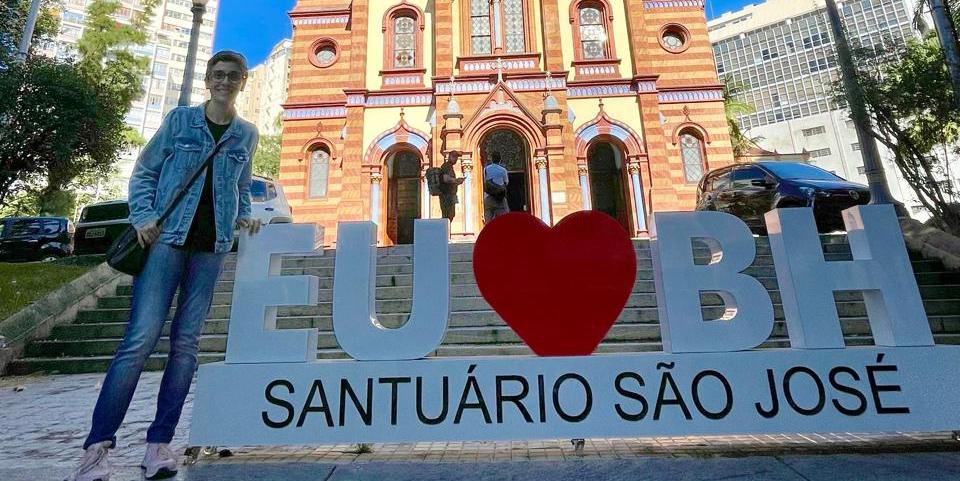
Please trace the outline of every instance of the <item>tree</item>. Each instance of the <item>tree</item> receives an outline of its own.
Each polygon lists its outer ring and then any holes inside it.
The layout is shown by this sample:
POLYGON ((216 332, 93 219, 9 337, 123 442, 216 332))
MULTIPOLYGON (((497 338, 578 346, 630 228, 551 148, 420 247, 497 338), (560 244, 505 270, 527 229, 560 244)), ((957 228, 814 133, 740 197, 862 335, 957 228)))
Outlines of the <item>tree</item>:
MULTIPOLYGON (((271 135, 264 135, 260 137, 258 147, 254 156, 252 169, 255 174, 274 179, 278 178, 280 163, 282 134, 278 133, 271 135)), ((275 121, 276 131, 282 132, 282 117, 279 115, 275 121)))
POLYGON ((97 95, 101 108, 95 120, 97 125, 96 133, 104 140, 96 144, 97 150, 90 155, 79 155, 66 162, 56 162, 50 165, 47 171, 46 186, 39 197, 41 212, 52 211, 55 206, 64 206, 62 191, 71 191, 84 185, 76 183, 78 179, 91 178, 90 174, 106 174, 113 167, 122 149, 142 142, 142 137, 124 124, 124 117, 132 102, 143 95, 142 79, 148 72, 149 60, 132 52, 129 48, 134 45, 143 45, 148 40, 145 29, 159 0, 146 0, 142 2, 143 10, 134 15, 129 25, 117 22, 114 18, 122 6, 118 0, 94 0, 87 8, 87 27, 78 43, 80 58, 77 67, 81 75, 97 86, 97 95))
POLYGON ((43 58, 34 58, 24 64, 13 64, 0 75, 0 204, 4 204, 7 197, 40 181, 52 171, 75 162, 86 165, 111 164, 115 156, 111 154, 110 144, 115 140, 104 134, 101 128, 105 107, 95 85, 79 73, 74 66, 43 58))
MULTIPOLYGON (((0 4, 0 69, 12 63, 16 57, 31 2, 30 0, 3 0, 0 4)), ((60 0, 42 0, 41 8, 34 31, 31 52, 36 45, 55 38, 59 30, 59 18, 55 10, 60 5, 60 0)))
POLYGON ((960 113, 955 108, 951 82, 937 37, 931 33, 921 39, 909 40, 905 46, 894 46, 888 41, 868 49, 856 49, 855 55, 858 79, 863 88, 872 123, 872 136, 892 152, 898 170, 915 191, 920 202, 931 214, 937 226, 955 234, 960 234, 960 210, 957 206, 960 194, 954 190, 949 169, 950 163, 958 161, 960 133, 960 113))
POLYGON ((740 157, 746 154, 754 142, 744 134, 739 123, 739 117, 755 112, 754 106, 742 100, 742 95, 746 90, 746 86, 736 83, 728 76, 723 79, 723 94, 725 113, 735 157, 740 157))

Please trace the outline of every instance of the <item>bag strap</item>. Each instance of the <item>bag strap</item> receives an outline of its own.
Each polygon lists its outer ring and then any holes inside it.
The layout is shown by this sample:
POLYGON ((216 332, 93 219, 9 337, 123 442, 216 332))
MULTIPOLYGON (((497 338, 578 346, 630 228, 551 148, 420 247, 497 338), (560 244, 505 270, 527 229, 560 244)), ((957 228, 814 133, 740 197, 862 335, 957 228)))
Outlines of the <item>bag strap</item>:
POLYGON ((161 225, 166 218, 172 213, 174 209, 186 195, 191 187, 203 172, 206 169, 210 166, 223 145, 223 142, 217 144, 213 151, 209 155, 205 161, 194 171, 189 181, 185 183, 157 221, 157 225, 161 225))

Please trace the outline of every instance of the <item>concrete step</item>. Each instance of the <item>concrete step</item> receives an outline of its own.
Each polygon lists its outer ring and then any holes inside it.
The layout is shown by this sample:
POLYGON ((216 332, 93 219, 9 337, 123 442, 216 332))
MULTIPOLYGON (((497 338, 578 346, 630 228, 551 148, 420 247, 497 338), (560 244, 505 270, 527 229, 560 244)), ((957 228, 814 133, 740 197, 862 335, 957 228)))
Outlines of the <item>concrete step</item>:
MULTIPOLYGON (((499 320, 499 316, 493 311, 482 297, 453 299, 451 306, 451 325, 468 318, 484 317, 499 320)), ((658 315, 655 296, 651 294, 638 294, 632 296, 620 317, 624 322, 657 321, 658 315)), ((377 301, 378 320, 389 327, 402 325, 409 316, 411 301, 377 301)), ((129 309, 98 309, 78 312, 76 323, 111 323, 128 321, 129 309)), ((278 319, 301 317, 331 318, 332 312, 332 303, 322 303, 317 306, 278 307, 278 319)), ((943 315, 960 314, 960 299, 932 299, 923 301, 928 315, 943 315)), ((859 301, 837 301, 837 309, 840 317, 858 317, 866 315, 865 305, 859 301)), ((712 319, 718 318, 723 314, 719 302, 712 302, 702 309, 705 318, 712 319)), ((230 319, 230 306, 213 306, 207 319, 230 319)), ((775 319, 783 319, 782 304, 774 304, 775 319)))
MULTIPOLYGON (((107 338, 122 339, 127 327, 127 322, 114 322, 116 323, 78 324, 59 326, 54 329, 48 340, 70 341, 75 340, 91 340, 107 338)), ((317 329, 321 334, 332 333, 332 324, 329 318, 308 317, 278 319, 278 329, 317 329)), ((461 319, 448 325, 450 331, 461 329, 471 330, 495 328, 507 328, 506 324, 498 318, 489 317, 487 318, 473 318, 461 319)), ((930 316, 928 318, 933 332, 945 334, 952 333, 960 333, 960 314, 930 316)), ((865 317, 841 317, 844 332, 848 334, 862 334, 869 333, 869 320, 865 317)), ((202 330, 203 335, 227 335, 228 320, 206 320, 202 330)), ((647 321, 633 323, 621 321, 614 326, 652 325, 659 326, 659 323, 647 321)), ((785 321, 779 319, 775 324, 775 333, 786 335, 785 321)), ((168 336, 170 332, 171 321, 166 321, 161 335, 168 336)))
MULTIPOLYGON (((921 296, 925 299, 944 299, 960 297, 960 285, 919 285, 921 296)), ((381 287, 376 290, 377 300, 407 300, 412 298, 412 287, 381 287)), ((97 309, 125 309, 131 306, 132 299, 130 295, 99 298, 97 305, 97 309)), ((451 285, 451 299, 474 297, 481 297, 478 285, 451 285)), ((835 293, 835 298, 839 301, 847 301, 862 300, 862 295, 858 292, 844 291, 835 293)), ((219 292, 215 294, 212 305, 229 305, 232 300, 232 293, 219 292)), ((636 285, 633 294, 653 293, 653 282, 643 282, 636 285)), ((773 302, 780 303, 780 297, 775 281, 770 281, 767 286, 773 302)), ((333 296, 333 289, 323 289, 319 291, 319 302, 332 302, 333 296)), ((173 305, 176 306, 176 298, 173 305)))

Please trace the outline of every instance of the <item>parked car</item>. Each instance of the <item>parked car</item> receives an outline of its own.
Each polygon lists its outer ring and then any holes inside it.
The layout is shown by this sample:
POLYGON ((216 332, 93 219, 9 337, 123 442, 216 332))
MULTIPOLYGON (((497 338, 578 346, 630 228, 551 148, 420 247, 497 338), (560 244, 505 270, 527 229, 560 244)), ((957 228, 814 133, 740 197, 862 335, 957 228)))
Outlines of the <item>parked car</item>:
POLYGON ((764 216, 767 212, 777 208, 794 207, 812 207, 820 233, 844 229, 841 212, 849 207, 866 204, 870 199, 870 193, 866 186, 848 181, 826 170, 805 163, 767 161, 725 167, 709 172, 699 183, 697 210, 719 211, 729 213, 743 219, 754 233, 766 235, 764 216))
POLYGON ((251 184, 252 211, 252 215, 261 220, 263 224, 288 223, 292 223, 292 218, 291 209, 286 199, 281 185, 277 182, 269 178, 258 176, 253 176, 251 184))
POLYGON ((104 254, 112 244, 126 229, 130 224, 128 219, 129 213, 129 208, 126 200, 117 200, 92 204, 84 207, 78 220, 75 241, 75 255, 104 254))
POLYGON ((72 255, 73 251, 74 226, 68 219, 61 217, 8 217, 0 220, 0 261, 11 262, 47 261, 72 255))

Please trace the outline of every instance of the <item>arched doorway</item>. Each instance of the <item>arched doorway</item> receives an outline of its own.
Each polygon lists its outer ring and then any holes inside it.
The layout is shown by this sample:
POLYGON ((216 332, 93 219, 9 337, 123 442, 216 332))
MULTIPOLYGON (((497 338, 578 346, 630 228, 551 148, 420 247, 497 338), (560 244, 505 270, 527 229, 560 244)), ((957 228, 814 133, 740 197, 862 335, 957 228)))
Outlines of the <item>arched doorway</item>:
POLYGON ((597 142, 589 148, 587 155, 592 209, 606 213, 618 221, 628 233, 631 233, 627 184, 621 149, 608 142, 597 142))
MULTIPOLYGON (((530 152, 528 144, 520 135, 509 129, 498 129, 488 134, 481 143, 481 159, 484 167, 488 164, 493 153, 498 151, 503 161, 503 166, 507 169, 509 176, 509 183, 507 191, 507 199, 511 212, 522 212, 533 213, 533 204, 531 195, 529 169, 530 161, 530 152)), ((480 176, 481 186, 483 180, 481 171, 480 176)))
POLYGON ((388 196, 387 215, 387 235, 394 244, 412 244, 414 240, 414 221, 420 218, 420 180, 421 162, 419 153, 407 150, 401 150, 392 155, 387 161, 388 196))

